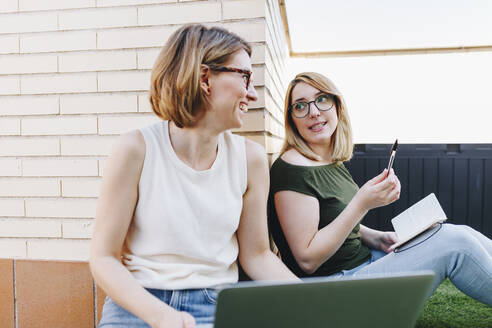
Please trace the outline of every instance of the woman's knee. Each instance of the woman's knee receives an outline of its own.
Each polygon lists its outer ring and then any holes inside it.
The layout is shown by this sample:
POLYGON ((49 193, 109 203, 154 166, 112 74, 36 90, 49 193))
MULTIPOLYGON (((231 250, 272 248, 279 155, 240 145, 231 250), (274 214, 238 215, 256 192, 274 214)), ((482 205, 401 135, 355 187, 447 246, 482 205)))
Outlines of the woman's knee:
POLYGON ((470 250, 477 242, 473 235, 469 232, 470 227, 462 225, 447 224, 443 224, 440 231, 437 234, 439 242, 444 249, 445 250, 453 251, 470 250))

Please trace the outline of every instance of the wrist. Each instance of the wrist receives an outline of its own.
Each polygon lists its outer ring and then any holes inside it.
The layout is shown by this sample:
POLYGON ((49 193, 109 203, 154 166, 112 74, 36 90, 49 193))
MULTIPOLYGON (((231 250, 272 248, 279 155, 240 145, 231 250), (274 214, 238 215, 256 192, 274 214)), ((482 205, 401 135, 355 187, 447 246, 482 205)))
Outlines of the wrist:
POLYGON ((370 210, 370 206, 369 206, 364 198, 364 196, 360 193, 360 189, 353 198, 352 201, 353 205, 357 211, 362 213, 364 215, 370 210))
POLYGON ((162 327, 163 322, 169 321, 168 317, 175 315, 177 315, 178 311, 171 307, 163 303, 163 305, 161 308, 154 312, 150 319, 147 321, 152 328, 162 327))

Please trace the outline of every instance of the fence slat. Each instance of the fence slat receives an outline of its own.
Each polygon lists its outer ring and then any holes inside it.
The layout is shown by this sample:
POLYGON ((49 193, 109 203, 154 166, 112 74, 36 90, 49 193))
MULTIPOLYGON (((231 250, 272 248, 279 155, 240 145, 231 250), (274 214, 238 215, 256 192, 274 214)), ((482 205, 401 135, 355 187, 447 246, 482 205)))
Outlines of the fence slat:
MULTIPOLYGON (((448 222, 458 224, 466 224, 492 238, 492 191, 492 144, 473 144, 451 145, 442 144, 426 145, 413 145, 405 144, 399 146, 394 165, 395 172, 400 180, 402 187, 400 199, 387 207, 369 211, 362 223, 372 228, 383 230, 391 229, 390 219, 430 193, 435 193, 448 218, 448 222)), ((381 172, 387 164, 390 145, 358 144, 353 158, 346 165, 359 187, 368 180, 381 172)))

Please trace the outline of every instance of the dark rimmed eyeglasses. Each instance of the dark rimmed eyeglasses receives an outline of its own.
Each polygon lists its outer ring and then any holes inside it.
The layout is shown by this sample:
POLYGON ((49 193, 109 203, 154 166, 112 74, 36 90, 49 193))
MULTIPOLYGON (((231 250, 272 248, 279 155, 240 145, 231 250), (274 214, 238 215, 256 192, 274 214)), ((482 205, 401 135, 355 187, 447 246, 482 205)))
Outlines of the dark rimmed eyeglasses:
POLYGON ((215 66, 209 65, 209 68, 214 71, 223 72, 233 72, 241 74, 245 83, 246 89, 247 90, 248 90, 250 85, 251 79, 252 71, 243 69, 229 67, 219 66, 215 66))
POLYGON ((335 105, 335 100, 334 96, 327 94, 319 94, 315 100, 307 102, 299 101, 301 102, 296 102, 290 105, 289 109, 293 114, 297 118, 304 118, 309 114, 311 106, 310 106, 312 102, 319 111, 327 111, 332 109, 335 105))

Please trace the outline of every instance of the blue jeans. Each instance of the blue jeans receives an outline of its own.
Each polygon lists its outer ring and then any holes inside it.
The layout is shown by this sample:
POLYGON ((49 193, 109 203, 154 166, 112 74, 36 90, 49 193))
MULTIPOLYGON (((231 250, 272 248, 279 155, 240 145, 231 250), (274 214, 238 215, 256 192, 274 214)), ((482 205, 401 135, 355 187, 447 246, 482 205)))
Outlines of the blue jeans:
MULTIPOLYGON (((214 289, 200 289, 172 290, 148 289, 146 290, 162 301, 179 311, 184 311, 189 313, 194 317, 199 328, 213 327, 216 300, 218 292, 214 289)), ((111 298, 106 297, 101 319, 98 327, 107 328, 115 328, 142 327, 150 328, 150 326, 142 320, 115 303, 111 298)))
POLYGON ((424 270, 431 270, 436 274, 428 298, 445 278, 449 278, 454 285, 465 294, 492 307, 492 240, 471 228, 463 225, 443 224, 439 231, 439 227, 433 229, 420 236, 407 245, 403 246, 401 252, 387 254, 381 251, 371 250, 371 259, 351 270, 345 270, 333 276, 356 276, 372 274, 390 274, 394 273, 424 270), (435 235, 431 236, 434 231, 435 235))

